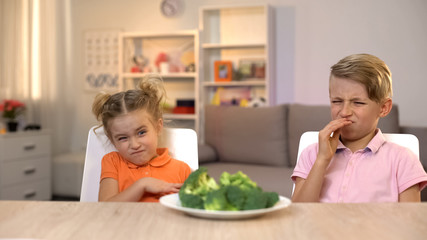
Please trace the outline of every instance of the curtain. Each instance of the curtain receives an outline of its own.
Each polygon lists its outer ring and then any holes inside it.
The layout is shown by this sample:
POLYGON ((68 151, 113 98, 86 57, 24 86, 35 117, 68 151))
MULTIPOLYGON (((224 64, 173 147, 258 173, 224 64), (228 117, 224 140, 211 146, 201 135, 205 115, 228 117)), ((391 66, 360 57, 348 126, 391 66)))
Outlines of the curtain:
POLYGON ((43 117, 48 109, 50 109, 51 96, 50 87, 53 83, 52 79, 54 68, 46 67, 53 62, 53 54, 47 46, 52 46, 54 37, 52 32, 53 28, 47 23, 52 20, 49 17, 49 7, 46 7, 46 1, 31 0, 1 0, 1 52, 0 93, 2 99, 16 99, 25 102, 26 107, 24 123, 35 123, 43 125, 49 125, 49 119, 43 117))
POLYGON ((0 0, 0 101, 4 99, 15 99, 26 103, 25 117, 21 120, 22 125, 30 124, 40 124, 42 128, 51 130, 53 151, 55 153, 67 151, 70 141, 66 136, 70 136, 71 129, 67 129, 69 119, 69 100, 62 86, 67 86, 66 79, 66 73, 57 71, 65 68, 66 61, 61 59, 68 59, 65 53, 59 57, 58 50, 60 54, 67 37, 64 28, 68 20, 66 18, 69 14, 69 1, 57 0, 0 0), (58 84, 61 80, 66 83, 58 84))

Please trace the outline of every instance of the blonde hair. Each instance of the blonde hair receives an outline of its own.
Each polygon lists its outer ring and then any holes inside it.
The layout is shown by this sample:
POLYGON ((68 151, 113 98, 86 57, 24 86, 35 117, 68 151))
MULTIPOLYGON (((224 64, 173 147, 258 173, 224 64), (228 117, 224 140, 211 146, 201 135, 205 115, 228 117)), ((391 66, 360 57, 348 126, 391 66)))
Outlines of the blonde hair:
POLYGON ((341 78, 346 78, 360 83, 364 85, 367 91, 369 98, 375 102, 380 103, 388 98, 392 98, 392 81, 391 72, 385 62, 375 56, 368 54, 353 54, 342 59, 337 63, 331 67, 330 79, 333 76, 341 78))
POLYGON ((110 121, 118 116, 137 110, 145 110, 153 118, 149 120, 155 125, 156 120, 163 119, 163 102, 166 97, 166 93, 161 78, 154 75, 150 75, 143 78, 138 84, 135 89, 133 89, 113 94, 103 93, 99 93, 95 98, 92 107, 92 111, 96 118, 96 119, 102 123, 97 127, 104 127, 105 134, 111 139, 111 134, 109 126, 110 121))

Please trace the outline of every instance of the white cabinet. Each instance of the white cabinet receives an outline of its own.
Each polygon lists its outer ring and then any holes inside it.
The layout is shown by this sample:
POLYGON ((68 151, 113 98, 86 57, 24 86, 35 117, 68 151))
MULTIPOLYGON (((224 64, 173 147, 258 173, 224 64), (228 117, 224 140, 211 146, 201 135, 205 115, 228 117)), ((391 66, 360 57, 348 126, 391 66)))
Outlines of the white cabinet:
POLYGON ((158 74, 163 80, 167 95, 165 112, 164 116, 165 120, 165 125, 169 127, 180 127, 191 128, 198 132, 199 124, 199 77, 198 68, 199 36, 197 30, 162 33, 124 32, 120 34, 119 41, 119 82, 120 90, 133 89, 138 81, 148 74, 158 74), (189 112, 187 107, 182 111, 177 111, 177 101, 184 102, 186 106, 194 100, 194 112, 189 112))
POLYGON ((8 133, 0 136, 0 199, 7 200, 47 200, 51 199, 51 144, 49 132, 45 131, 35 131, 8 133))
MULTIPOLYGON (((273 37, 273 29, 271 9, 268 5, 247 5, 203 7, 200 10, 199 24, 201 48, 200 52, 201 58, 201 78, 201 101, 200 103, 202 107, 208 104, 228 104, 228 98, 241 94, 244 96, 249 96, 249 102, 254 99, 264 98, 267 105, 275 105, 274 86, 274 78, 273 74, 274 70, 273 37), (216 61, 224 61, 231 62, 235 74, 231 77, 231 81, 215 81, 215 71, 219 71, 214 67, 216 61), (258 74, 260 68, 263 74, 258 74)), ((201 114, 203 117, 203 107, 201 114)))

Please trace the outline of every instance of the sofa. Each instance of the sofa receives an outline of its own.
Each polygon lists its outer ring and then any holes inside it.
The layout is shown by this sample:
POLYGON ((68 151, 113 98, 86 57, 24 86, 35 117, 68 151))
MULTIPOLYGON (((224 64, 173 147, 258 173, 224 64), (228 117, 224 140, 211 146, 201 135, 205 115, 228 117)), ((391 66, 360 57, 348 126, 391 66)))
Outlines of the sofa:
MULTIPOLYGON (((276 106, 253 108, 246 108, 231 106, 206 106, 205 111, 204 142, 199 145, 199 162, 200 166, 206 167, 210 176, 218 179, 222 172, 226 171, 232 173, 239 171, 245 173, 266 191, 274 191, 285 197, 291 197, 293 184, 290 178, 296 163, 300 136, 307 131, 319 131, 331 120, 329 105, 282 104, 276 106)), ((379 127, 383 133, 411 133, 418 137, 420 144, 420 153, 422 164, 426 170, 427 164, 427 127, 405 127, 399 125, 399 111, 398 106, 394 105, 389 115, 379 120, 379 127)))

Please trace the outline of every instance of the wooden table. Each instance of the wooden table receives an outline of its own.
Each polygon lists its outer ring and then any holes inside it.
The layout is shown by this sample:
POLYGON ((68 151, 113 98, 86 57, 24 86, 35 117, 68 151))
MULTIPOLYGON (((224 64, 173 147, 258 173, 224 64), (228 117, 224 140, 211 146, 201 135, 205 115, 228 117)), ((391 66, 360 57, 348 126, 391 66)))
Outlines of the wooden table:
POLYGON ((276 239, 382 239, 402 239, 406 240, 417 239, 427 239, 427 203, 409 203, 361 204, 343 204, 297 203, 279 211, 267 214, 258 218, 243 220, 212 220, 192 217, 172 209, 167 208, 157 203, 88 203, 72 202, 0 201, 0 238, 72 239, 204 239, 261 239, 265 240, 276 239))

